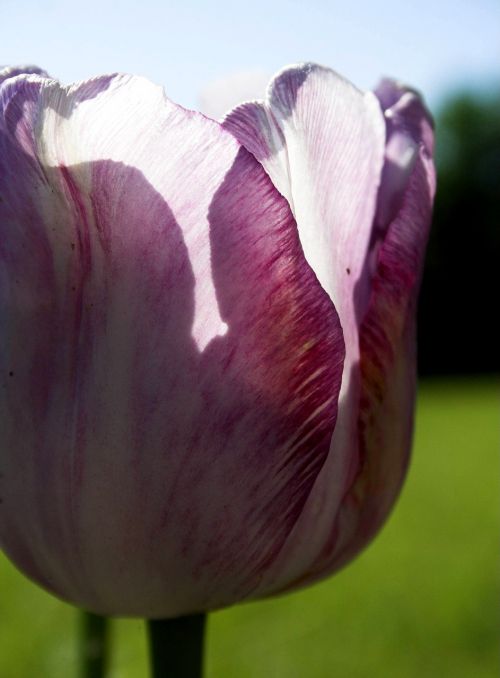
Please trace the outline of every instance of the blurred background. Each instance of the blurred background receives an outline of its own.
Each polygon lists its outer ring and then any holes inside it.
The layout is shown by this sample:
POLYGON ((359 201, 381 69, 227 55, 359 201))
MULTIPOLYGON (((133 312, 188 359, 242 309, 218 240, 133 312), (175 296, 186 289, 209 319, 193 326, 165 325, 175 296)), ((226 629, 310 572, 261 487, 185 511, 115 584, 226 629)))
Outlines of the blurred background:
MULTIPOLYGON (((323 583, 286 597, 241 606, 213 614, 208 625, 207 678, 345 678, 489 677, 498 675, 498 562, 496 557, 499 429, 498 388, 499 361, 498 310, 498 270, 500 266, 500 3, 496 0, 452 0, 410 2, 324 1, 183 2, 87 0, 81 3, 0 0, 0 64, 36 63, 66 83, 107 72, 122 71, 140 74, 164 86, 168 96, 187 107, 196 108, 228 75, 258 86, 271 74, 289 63, 310 60, 331 66, 363 88, 372 88, 381 76, 390 75, 421 89, 436 119, 438 192, 419 312, 419 359, 420 381, 413 463, 397 508, 376 541, 350 567, 323 583)), ((52 678, 76 676, 76 616, 74 610, 28 583, 0 554, 0 678, 52 678)), ((113 625, 111 677, 136 678, 146 676, 145 637, 141 621, 119 620, 113 625)))

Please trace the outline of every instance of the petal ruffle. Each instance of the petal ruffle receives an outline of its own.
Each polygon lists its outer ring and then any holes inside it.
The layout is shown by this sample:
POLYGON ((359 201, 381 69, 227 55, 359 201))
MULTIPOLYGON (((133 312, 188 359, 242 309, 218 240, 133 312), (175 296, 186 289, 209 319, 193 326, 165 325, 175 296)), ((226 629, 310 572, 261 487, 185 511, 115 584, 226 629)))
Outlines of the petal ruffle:
POLYGON ((251 594, 269 575, 269 569, 293 527, 326 456, 335 424, 344 348, 337 311, 303 257, 294 218, 257 161, 216 123, 168 102, 160 89, 141 79, 114 75, 65 88, 53 81, 33 75, 7 80, 0 88, 0 279, 1 456, 0 540, 6 552, 31 576, 70 601, 100 613, 167 617, 228 604, 251 594))

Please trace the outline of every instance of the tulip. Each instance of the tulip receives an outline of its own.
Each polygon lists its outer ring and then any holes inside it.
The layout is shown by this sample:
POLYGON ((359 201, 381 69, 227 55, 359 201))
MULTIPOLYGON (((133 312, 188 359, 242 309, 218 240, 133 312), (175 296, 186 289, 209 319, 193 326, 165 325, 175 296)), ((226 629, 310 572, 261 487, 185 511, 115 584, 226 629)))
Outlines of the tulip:
POLYGON ((286 591, 327 576, 352 559, 380 528, 400 491, 410 452, 415 386, 415 311, 434 190, 432 121, 418 93, 392 81, 383 81, 374 92, 362 92, 330 69, 308 64, 286 68, 270 82, 266 99, 238 105, 220 123, 170 102, 161 89, 140 77, 113 74, 64 87, 35 67, 0 71, 0 370, 0 543, 7 556, 28 576, 62 598, 98 614, 171 618, 286 591))

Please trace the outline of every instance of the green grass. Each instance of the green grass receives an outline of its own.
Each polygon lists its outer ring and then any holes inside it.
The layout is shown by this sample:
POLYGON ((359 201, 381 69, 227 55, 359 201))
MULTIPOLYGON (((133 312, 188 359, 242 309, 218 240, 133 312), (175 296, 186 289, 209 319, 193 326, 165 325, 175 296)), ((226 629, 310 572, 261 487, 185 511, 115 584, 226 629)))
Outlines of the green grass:
MULTIPOLYGON (((335 576, 306 590, 280 598, 239 606, 211 615, 208 630, 207 678, 442 678, 491 678, 497 675, 498 657, 496 610, 499 590, 496 561, 499 429, 498 385, 492 381, 472 380, 424 383, 420 390, 413 464, 396 510, 375 542, 351 565, 335 576)), ((4 557, 0 555, 0 678, 70 678, 75 675, 75 638, 76 616, 74 610, 45 593, 18 574, 4 557)), ((141 621, 121 620, 114 622, 112 678, 142 678, 147 676, 145 635, 141 621)))

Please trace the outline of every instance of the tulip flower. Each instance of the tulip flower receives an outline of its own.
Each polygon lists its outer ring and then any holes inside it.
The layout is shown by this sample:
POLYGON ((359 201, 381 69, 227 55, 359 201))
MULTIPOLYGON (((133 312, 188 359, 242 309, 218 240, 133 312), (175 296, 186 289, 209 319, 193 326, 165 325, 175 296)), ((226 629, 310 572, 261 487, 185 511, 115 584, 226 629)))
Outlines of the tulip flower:
POLYGON ((415 327, 416 305, 434 191, 432 120, 417 92, 386 80, 373 92, 363 92, 328 68, 307 64, 286 68, 271 81, 265 100, 241 104, 219 122, 170 102, 161 89, 140 77, 112 74, 65 87, 36 68, 0 71, 0 373, 0 546, 27 576, 66 600, 98 614, 173 618, 286 591, 329 575, 353 558, 382 526, 402 486, 410 451, 415 388, 415 327))

